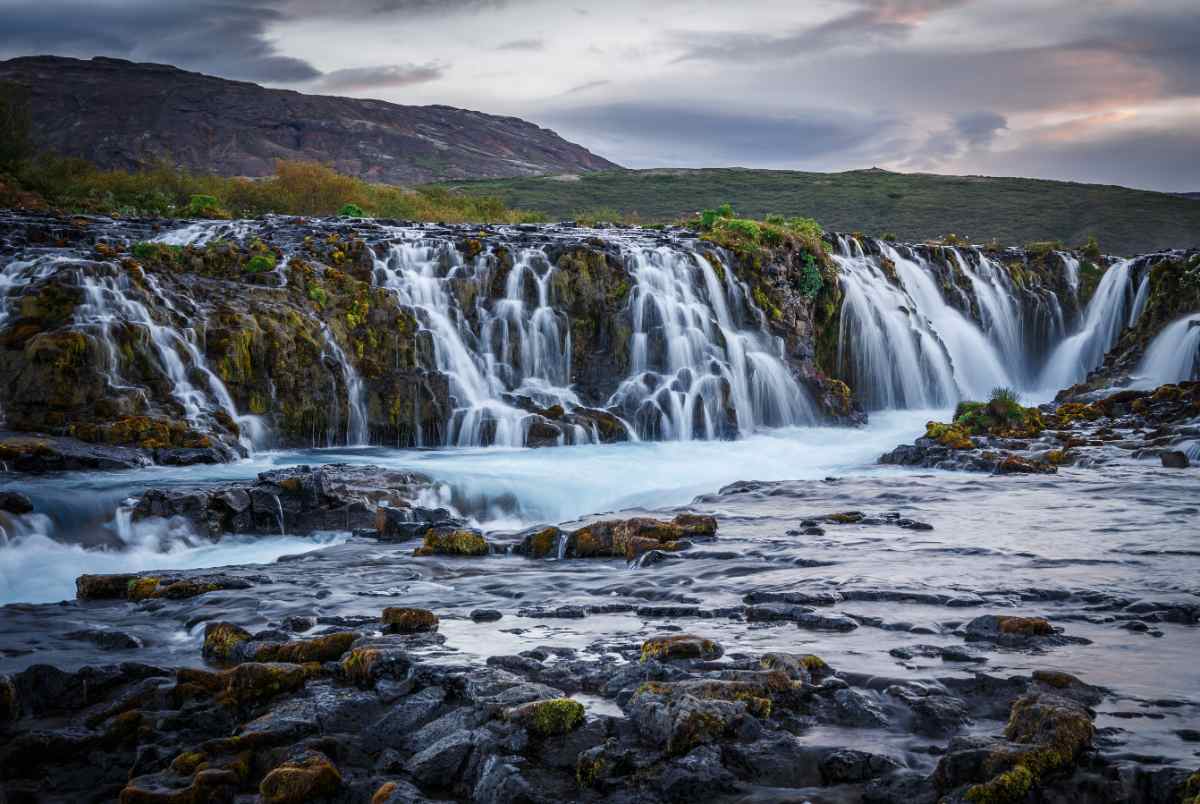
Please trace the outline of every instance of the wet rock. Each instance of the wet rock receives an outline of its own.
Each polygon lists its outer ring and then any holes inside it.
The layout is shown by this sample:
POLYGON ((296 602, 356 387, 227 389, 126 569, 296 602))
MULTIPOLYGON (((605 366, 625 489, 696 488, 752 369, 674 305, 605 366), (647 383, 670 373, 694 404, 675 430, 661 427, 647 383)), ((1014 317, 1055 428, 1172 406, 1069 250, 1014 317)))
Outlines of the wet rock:
POLYGON ((412 634, 426 632, 433 632, 437 630, 439 621, 437 616, 427 609, 391 607, 383 609, 382 618, 385 631, 389 633, 402 634, 412 634))
POLYGON ((29 513, 34 510, 33 504, 29 497, 23 493, 14 491, 0 491, 0 511, 21 515, 29 513))
POLYGON ((732 791, 735 786, 735 776, 722 766, 720 750, 713 746, 701 746, 691 751, 686 755, 668 763, 653 784, 654 789, 668 802, 687 802, 703 800, 711 797, 716 793, 732 791))
POLYGON ((491 735, 483 730, 461 730, 448 735, 436 741, 414 754, 405 765, 406 770, 419 784, 443 786, 448 782, 461 779, 464 766, 472 753, 491 744, 492 740, 491 735))
POLYGON ((969 641, 984 641, 1003 646, 1016 647, 1028 645, 1056 645, 1072 643, 1087 643, 1083 638, 1064 636, 1044 618, 997 615, 981 615, 968 622, 962 629, 963 636, 969 641))
POLYGON ((770 603, 747 607, 745 614, 749 621, 776 621, 781 620, 793 622, 800 628, 812 630, 825 630, 843 632, 855 630, 859 625, 851 619, 845 616, 817 614, 804 607, 783 603, 770 603))
POLYGON ((61 471, 120 470, 142 468, 152 463, 149 455, 143 450, 126 447, 87 443, 73 438, 40 434, 0 432, 0 457, 9 471, 35 473, 61 471))
POLYGON ((433 719, 442 708, 446 697, 445 691, 439 687, 428 687, 404 698, 388 709, 385 715, 373 724, 364 734, 364 748, 375 753, 386 748, 402 748, 410 734, 433 719))
POLYGON ((1181 469, 1190 467, 1190 462, 1186 453, 1176 450, 1171 451, 1165 451, 1160 454, 1161 463, 1164 468, 1170 468, 1181 469))
MULTIPOLYGON (((671 551, 685 549, 688 538, 714 538, 717 527, 716 519, 710 515, 677 514, 671 521, 640 517, 623 520, 604 520, 591 523, 565 535, 564 558, 607 558, 618 557, 634 560, 650 550, 671 551)), ((557 555, 562 534, 555 529, 545 529, 525 536, 519 551, 532 557, 557 555)))
POLYGON ((135 602, 156 598, 175 600, 190 598, 216 591, 249 589, 254 585, 248 579, 219 574, 179 575, 175 574, 143 575, 118 574, 109 576, 101 575, 83 575, 76 579, 77 600, 124 599, 135 602))
POLYGON ((900 763, 889 757, 853 749, 843 749, 834 752, 823 758, 819 765, 823 784, 830 785, 864 782, 887 774, 899 769, 900 763))
POLYGON ((481 533, 477 531, 447 527, 428 528, 424 534, 422 546, 414 550, 414 556, 448 555, 455 556, 485 556, 491 551, 488 543, 481 533))
POLYGON ((679 634, 654 637, 645 641, 641 648, 642 660, 656 659, 662 661, 689 659, 711 660, 720 658, 724 654, 724 650, 715 640, 688 634, 679 634))
POLYGON ((503 615, 500 611, 493 609, 475 609, 470 614, 471 619, 475 622, 493 622, 501 619, 503 615))
POLYGON ((301 466, 263 472, 252 482, 223 483, 204 487, 151 489, 142 494, 133 512, 134 521, 153 517, 180 518, 189 522, 196 531, 215 539, 226 533, 265 534, 307 534, 315 531, 369 529, 376 526, 377 512, 385 502, 394 511, 408 510, 410 503, 430 483, 424 476, 388 470, 380 467, 339 464, 327 464, 319 467, 301 466))
POLYGON ((422 537, 429 527, 448 528, 462 528, 467 524, 456 518, 446 508, 431 509, 420 507, 406 507, 398 508, 387 506, 378 508, 375 517, 375 536, 383 541, 392 542, 403 542, 422 537))
POLYGON ((90 642, 94 644, 101 650, 107 651, 120 650, 133 650, 142 647, 142 642, 135 637, 120 631, 110 630, 80 630, 66 633, 62 636, 67 639, 90 642))
POLYGON ((335 793, 342 784, 342 776, 327 756, 317 751, 305 751, 272 770, 264 778, 259 786, 259 792, 264 804, 300 804, 335 793))
POLYGON ((20 705, 15 684, 9 676, 0 673, 0 725, 16 720, 20 714, 20 705))
POLYGON ((217 622, 209 622, 205 626, 202 654, 208 660, 219 663, 233 663, 238 657, 238 647, 250 641, 251 635, 248 631, 231 623, 217 622))
POLYGON ((523 726, 532 734, 541 738, 551 737, 566 734, 582 725, 584 721, 584 707, 578 702, 568 698, 536 701, 513 708, 505 712, 505 719, 523 726))

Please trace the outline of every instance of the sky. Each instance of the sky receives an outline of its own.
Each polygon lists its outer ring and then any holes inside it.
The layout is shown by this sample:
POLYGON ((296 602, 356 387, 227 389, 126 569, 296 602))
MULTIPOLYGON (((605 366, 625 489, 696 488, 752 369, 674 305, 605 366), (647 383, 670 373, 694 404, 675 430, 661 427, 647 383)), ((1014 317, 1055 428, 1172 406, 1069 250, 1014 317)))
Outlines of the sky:
POLYGON ((0 0, 0 58, 45 53, 83 57, 102 55, 166 63, 219 76, 308 92, 376 98, 403 104, 444 104, 530 119, 626 167, 746 167, 833 171, 875 167, 904 171, 1040 177, 1172 191, 1200 191, 1200 0, 1189 0, 608 0, 24 0, 0 0))

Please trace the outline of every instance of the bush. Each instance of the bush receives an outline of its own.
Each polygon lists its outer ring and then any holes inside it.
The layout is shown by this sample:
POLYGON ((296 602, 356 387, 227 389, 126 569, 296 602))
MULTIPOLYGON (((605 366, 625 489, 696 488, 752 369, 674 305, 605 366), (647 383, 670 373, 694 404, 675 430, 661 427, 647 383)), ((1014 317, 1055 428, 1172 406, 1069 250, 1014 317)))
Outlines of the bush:
POLYGON ((252 257, 246 264, 245 271, 253 274, 273 271, 276 266, 276 261, 274 257, 262 254, 259 254, 252 257))
POLYGON ((339 217, 363 218, 367 217, 366 214, 362 208, 356 204, 352 203, 345 203, 337 213, 339 217))
POLYGON ((889 242, 897 242, 897 236, 891 232, 887 232, 882 235, 882 240, 889 242))
POLYGON ((802 296, 808 299, 814 299, 820 292, 823 286, 823 278, 812 254, 806 253, 804 257, 804 265, 802 270, 799 291, 802 296))
POLYGON ((1092 234, 1088 239, 1085 245, 1081 248, 1081 252, 1084 258, 1090 261, 1098 264, 1102 261, 1103 257, 1101 250, 1096 237, 1092 234))
POLYGON ((307 293, 308 298, 322 307, 326 306, 328 302, 328 295, 324 289, 318 285, 309 285, 307 293))
POLYGON ((544 214, 510 210, 498 198, 470 196, 441 188, 422 188, 416 191, 393 186, 372 184, 337 172, 318 163, 278 161, 275 176, 257 180, 193 174, 164 163, 133 173, 118 170, 103 171, 83 160, 46 154, 22 164, 14 176, 21 190, 36 193, 52 207, 71 212, 134 214, 219 218, 256 216, 271 213, 302 215, 334 215, 350 206, 384 217, 452 223, 533 222, 545 220, 544 214))
POLYGON ((226 219, 232 216, 220 206, 216 197, 204 194, 191 195, 187 209, 188 217, 211 219, 226 219))

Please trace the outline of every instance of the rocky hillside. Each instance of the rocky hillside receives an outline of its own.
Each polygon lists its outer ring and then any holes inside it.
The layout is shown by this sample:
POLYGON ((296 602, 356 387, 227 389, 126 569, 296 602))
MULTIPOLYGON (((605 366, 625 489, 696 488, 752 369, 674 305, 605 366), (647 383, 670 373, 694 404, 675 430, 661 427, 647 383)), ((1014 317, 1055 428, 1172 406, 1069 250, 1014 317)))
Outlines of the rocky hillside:
POLYGON ((254 177, 271 174, 276 159, 316 160, 333 165, 340 172, 383 183, 404 184, 467 178, 489 178, 609 169, 616 165, 527 121, 442 106, 402 106, 382 101, 308 95, 188 72, 167 65, 141 64, 106 57, 87 60, 42 56, 0 61, 0 79, 30 88, 35 145, 86 159, 103 167, 132 169, 162 158, 194 171, 254 177))

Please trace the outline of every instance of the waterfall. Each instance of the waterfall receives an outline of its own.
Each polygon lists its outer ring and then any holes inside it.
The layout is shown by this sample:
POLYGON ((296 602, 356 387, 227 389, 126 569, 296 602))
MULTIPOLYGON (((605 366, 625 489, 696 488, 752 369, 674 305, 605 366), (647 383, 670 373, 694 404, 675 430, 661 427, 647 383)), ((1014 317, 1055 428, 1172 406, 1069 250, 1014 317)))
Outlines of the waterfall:
POLYGON ((1138 311, 1132 289, 1132 260, 1122 260, 1107 269, 1087 306, 1080 330, 1057 345, 1041 375, 1041 387, 1048 389, 1062 389, 1084 380, 1089 372, 1101 364, 1105 355, 1115 344, 1123 327, 1136 322, 1138 311))
POLYGON ((993 341, 979 326, 945 301, 929 264, 912 249, 899 250, 884 242, 875 242, 882 257, 867 254, 856 239, 840 237, 834 259, 838 263, 844 299, 840 322, 838 371, 850 379, 865 404, 872 409, 948 407, 963 398, 984 398, 992 388, 1013 383, 998 343, 1019 352, 1016 330, 1002 320, 1009 303, 1000 300, 1000 279, 967 267, 962 255, 954 251, 957 261, 976 287, 985 291, 980 302, 998 330, 993 341), (895 282, 884 272, 885 262, 894 270, 895 282))
MULTIPOLYGON (((1007 271, 976 249, 973 254, 978 264, 965 259, 957 248, 952 248, 951 253, 956 263, 970 282, 979 306, 982 328, 1013 377, 1024 379, 1026 375, 1027 350, 1023 335, 1025 329, 1023 311, 1017 302, 1017 291, 1007 271)), ((1061 325, 1061 310, 1058 318, 1061 325)))
POLYGON ((485 297, 499 258, 489 250, 466 262, 451 242, 419 239, 392 244, 387 257, 375 261, 376 283, 395 292, 400 302, 416 312, 420 326, 432 336, 435 369, 447 377, 455 406, 447 431, 446 445, 461 446, 494 445, 516 447, 524 446, 531 414, 512 403, 521 396, 544 408, 558 405, 569 411, 582 405, 579 398, 569 387, 571 345, 567 318, 551 306, 550 283, 554 268, 540 249, 520 249, 505 281, 505 296, 489 305, 485 297), (475 306, 464 306, 455 292, 471 289, 475 306))
POLYGON ((1135 374, 1136 383, 1142 387, 1152 388, 1165 384, 1200 378, 1200 314, 1191 314, 1173 322, 1162 330, 1149 345, 1135 374))
POLYGON ((701 437, 706 439, 749 434, 757 428, 813 423, 816 418, 810 401, 782 360, 782 346, 763 330, 762 311, 753 308, 759 318, 751 326, 741 318, 743 309, 747 307, 746 293, 721 255, 712 255, 721 263, 723 279, 718 276, 709 260, 693 252, 664 246, 656 248, 632 248, 625 254, 635 283, 629 302, 633 326, 630 374, 607 403, 633 421, 639 437, 685 440, 701 437))
MULTIPOLYGON (((366 446, 369 442, 368 413, 363 385, 360 376, 342 349, 337 343, 326 325, 322 324, 322 333, 324 337, 325 352, 339 367, 346 390, 348 414, 345 438, 343 443, 347 446, 366 446)), ((340 407, 337 403, 338 395, 336 385, 333 390, 334 408, 332 420, 335 429, 340 418, 340 407)), ((337 443, 336 428, 332 439, 331 443, 337 443)))

